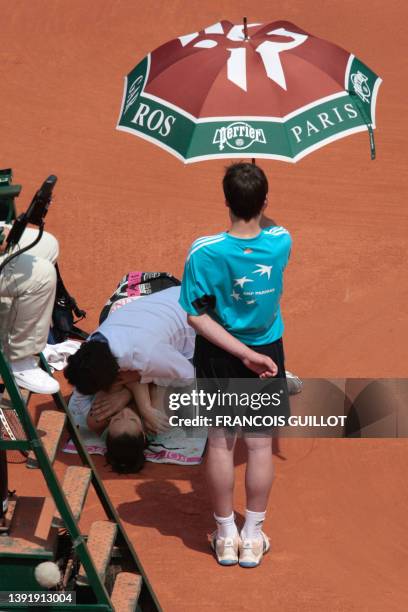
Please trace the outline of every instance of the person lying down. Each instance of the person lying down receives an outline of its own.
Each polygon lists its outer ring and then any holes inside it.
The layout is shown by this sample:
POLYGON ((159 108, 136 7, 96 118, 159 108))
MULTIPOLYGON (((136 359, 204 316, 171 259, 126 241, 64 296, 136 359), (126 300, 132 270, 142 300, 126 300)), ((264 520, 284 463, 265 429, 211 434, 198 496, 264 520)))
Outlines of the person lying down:
MULTIPOLYGON (((133 381, 127 382, 119 375, 116 381, 108 391, 100 391, 94 395, 84 395, 75 390, 70 399, 68 407, 80 431, 88 451, 92 454, 106 454, 107 460, 114 470, 120 473, 138 472, 143 467, 148 440, 151 440, 168 429, 165 409, 161 396, 164 389, 153 384, 143 384, 133 381)), ((67 445, 66 452, 70 452, 71 445, 67 445)))
POLYGON ((139 471, 143 465, 147 434, 163 432, 167 421, 165 413, 160 410, 165 387, 181 385, 194 378, 194 369, 191 362, 194 350, 194 331, 189 327, 185 313, 178 304, 180 287, 173 287, 129 301, 112 312, 75 354, 70 356, 64 374, 69 383, 75 386, 77 402, 79 393, 85 397, 84 423, 92 431, 105 437, 108 461, 114 470, 124 473, 139 471))

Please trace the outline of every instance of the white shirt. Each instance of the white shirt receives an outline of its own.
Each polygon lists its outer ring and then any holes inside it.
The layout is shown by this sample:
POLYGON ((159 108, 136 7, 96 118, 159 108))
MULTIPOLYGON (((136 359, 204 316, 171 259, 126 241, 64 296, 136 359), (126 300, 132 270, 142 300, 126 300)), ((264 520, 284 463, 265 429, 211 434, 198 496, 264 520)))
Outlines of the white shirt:
POLYGON ((122 370, 137 370, 140 374, 142 383, 154 382, 161 385, 175 384, 194 377, 194 369, 190 361, 194 353, 195 331, 187 324, 187 316, 179 304, 180 287, 173 287, 133 300, 110 313, 108 317, 97 330, 107 339, 111 350, 122 370))

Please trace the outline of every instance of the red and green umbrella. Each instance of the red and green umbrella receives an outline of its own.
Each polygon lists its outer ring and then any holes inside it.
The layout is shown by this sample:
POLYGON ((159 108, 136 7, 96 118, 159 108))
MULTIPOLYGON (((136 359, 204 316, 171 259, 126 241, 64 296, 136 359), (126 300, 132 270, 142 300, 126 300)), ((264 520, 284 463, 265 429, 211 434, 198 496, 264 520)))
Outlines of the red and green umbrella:
POLYGON ((179 37, 159 47, 142 60, 126 78, 121 112, 117 128, 153 142, 187 163, 210 159, 243 157, 266 158, 295 162, 315 150, 338 139, 357 132, 369 130, 371 157, 375 157, 374 136, 376 98, 381 79, 355 56, 334 44, 309 34, 294 24, 284 21, 262 24, 247 24, 245 19, 243 26, 222 21, 197 32, 179 37))

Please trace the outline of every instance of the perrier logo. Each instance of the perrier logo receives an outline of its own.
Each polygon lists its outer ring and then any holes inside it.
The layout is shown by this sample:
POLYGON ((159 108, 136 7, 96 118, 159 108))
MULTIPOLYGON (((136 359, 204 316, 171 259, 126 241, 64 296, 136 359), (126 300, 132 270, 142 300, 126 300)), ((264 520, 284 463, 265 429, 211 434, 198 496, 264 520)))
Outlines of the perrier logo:
POLYGON ((250 147, 255 142, 266 144, 266 139, 263 129, 259 128, 254 128, 246 122, 238 121, 227 126, 216 129, 213 140, 213 144, 218 144, 220 152, 227 146, 236 150, 244 150, 250 147))

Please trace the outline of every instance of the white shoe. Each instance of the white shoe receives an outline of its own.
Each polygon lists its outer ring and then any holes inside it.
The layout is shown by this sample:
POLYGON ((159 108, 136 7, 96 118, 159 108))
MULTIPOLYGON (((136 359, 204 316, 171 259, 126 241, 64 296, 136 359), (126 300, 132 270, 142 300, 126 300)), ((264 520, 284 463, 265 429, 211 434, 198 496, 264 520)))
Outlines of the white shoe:
POLYGON ((270 548, 269 538, 261 531, 261 539, 246 539, 241 536, 239 548, 239 566, 246 568, 253 568, 259 566, 262 560, 264 554, 268 552, 270 548))
POLYGON ((34 393, 49 394, 56 394, 60 389, 58 381, 41 369, 33 356, 10 362, 14 377, 18 386, 25 388, 34 393))
POLYGON ((229 566, 234 565, 238 563, 238 552, 240 540, 238 534, 238 533, 233 537, 223 538, 218 536, 216 531, 211 535, 210 542, 211 547, 215 554, 217 560, 220 565, 229 566))
POLYGON ((291 372, 287 370, 286 371, 286 376, 288 391, 289 395, 294 395, 300 393, 302 390, 303 385, 303 381, 297 376, 291 372))

